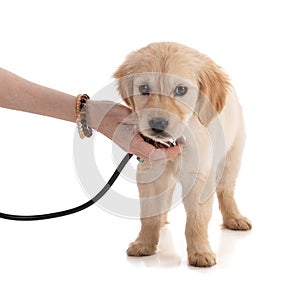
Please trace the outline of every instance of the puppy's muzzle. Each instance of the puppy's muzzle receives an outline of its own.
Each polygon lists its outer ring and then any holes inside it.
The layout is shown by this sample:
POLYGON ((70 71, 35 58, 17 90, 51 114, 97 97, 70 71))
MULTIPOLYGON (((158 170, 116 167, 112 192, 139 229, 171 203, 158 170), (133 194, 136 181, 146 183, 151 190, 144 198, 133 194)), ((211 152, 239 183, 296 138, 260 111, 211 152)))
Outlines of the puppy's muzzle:
POLYGON ((157 117, 159 118, 153 118, 149 120, 149 126, 153 132, 157 133, 161 133, 165 131, 167 129, 168 125, 168 120, 167 120, 163 118, 157 117))

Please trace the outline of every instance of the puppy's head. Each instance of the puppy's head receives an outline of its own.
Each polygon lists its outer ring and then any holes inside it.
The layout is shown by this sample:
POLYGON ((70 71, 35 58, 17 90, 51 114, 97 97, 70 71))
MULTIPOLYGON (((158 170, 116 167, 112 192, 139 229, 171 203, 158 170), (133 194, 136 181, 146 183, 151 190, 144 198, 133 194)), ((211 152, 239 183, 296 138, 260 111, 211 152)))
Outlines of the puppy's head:
POLYGON ((153 43, 137 51, 132 52, 114 74, 114 77, 118 79, 118 86, 120 94, 125 101, 134 111, 138 117, 138 129, 142 134, 155 140, 165 140, 171 138, 175 140, 181 136, 191 117, 196 114, 202 124, 207 125, 212 118, 217 114, 221 112, 225 104, 226 96, 229 85, 227 77, 222 71, 211 59, 188 47, 175 43, 153 43))

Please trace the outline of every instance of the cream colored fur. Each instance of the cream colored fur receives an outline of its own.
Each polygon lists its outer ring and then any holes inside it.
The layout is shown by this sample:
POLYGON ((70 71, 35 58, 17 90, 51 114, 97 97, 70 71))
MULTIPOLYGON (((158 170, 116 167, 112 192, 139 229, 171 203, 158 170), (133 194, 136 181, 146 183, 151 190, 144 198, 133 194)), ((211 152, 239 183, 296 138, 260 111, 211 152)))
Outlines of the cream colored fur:
POLYGON ((133 108, 137 115, 137 128, 145 135, 150 134, 145 125, 153 115, 169 119, 169 129, 174 138, 184 135, 186 139, 181 155, 174 160, 159 164, 151 164, 146 161, 138 165, 137 176, 138 187, 141 200, 141 230, 136 240, 130 245, 126 253, 130 256, 141 256, 155 254, 159 240, 160 228, 166 223, 166 216, 171 203, 173 190, 178 180, 182 185, 183 193, 183 201, 187 216, 185 233, 187 242, 188 260, 190 265, 201 267, 213 266, 216 262, 216 258, 209 245, 207 229, 211 215, 213 199, 213 191, 217 192, 221 212, 223 216, 223 227, 235 230, 251 230, 251 224, 248 219, 241 215, 234 199, 234 189, 237 176, 239 171, 245 139, 245 132, 242 111, 235 93, 225 73, 210 59, 197 51, 182 45, 174 43, 155 43, 130 54, 114 75, 119 79, 119 90, 126 103, 133 108), (171 93, 173 88, 182 81, 188 86, 188 92, 185 97, 164 96, 171 93), (146 81, 154 90, 149 96, 141 96, 137 90, 137 86, 146 81), (160 90, 165 90, 163 95, 160 90))

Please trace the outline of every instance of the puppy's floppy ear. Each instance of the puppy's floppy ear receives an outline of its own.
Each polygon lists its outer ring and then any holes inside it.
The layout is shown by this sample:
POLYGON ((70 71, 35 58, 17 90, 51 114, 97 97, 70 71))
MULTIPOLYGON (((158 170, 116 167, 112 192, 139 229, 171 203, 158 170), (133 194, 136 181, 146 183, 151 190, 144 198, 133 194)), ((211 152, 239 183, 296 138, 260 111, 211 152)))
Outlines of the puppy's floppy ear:
POLYGON ((117 70, 112 76, 118 80, 118 89, 121 96, 127 105, 133 109, 134 109, 134 104, 132 96, 133 96, 133 75, 130 74, 130 70, 128 65, 125 61, 117 70))
POLYGON ((200 121, 203 125, 207 126, 210 121, 218 114, 222 111, 226 101, 226 97, 230 84, 227 75, 223 72, 221 68, 215 64, 211 59, 207 59, 205 63, 201 65, 200 70, 198 74, 198 79, 200 91, 199 101, 198 106, 198 117, 200 121))

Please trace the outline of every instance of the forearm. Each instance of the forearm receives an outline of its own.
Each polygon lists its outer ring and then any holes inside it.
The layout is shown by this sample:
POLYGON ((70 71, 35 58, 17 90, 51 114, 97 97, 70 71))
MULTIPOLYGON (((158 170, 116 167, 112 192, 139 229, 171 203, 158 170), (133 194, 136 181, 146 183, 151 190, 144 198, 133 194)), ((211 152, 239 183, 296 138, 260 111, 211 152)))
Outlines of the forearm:
POLYGON ((45 87, 36 84, 28 81, 1 68, 0 69, 0 107, 43 115, 52 117, 73 122, 75 122, 76 116, 76 99, 74 96, 67 94, 45 87))
MULTIPOLYGON (((28 81, 20 77, 1 68, 0 69, 0 107, 43 115, 74 122, 76 121, 76 99, 74 96, 39 85, 28 81)), ((130 108, 108 101, 99 101, 89 100, 87 110, 88 123, 92 128, 99 131, 108 137, 112 139, 114 130, 131 112, 130 108)))

